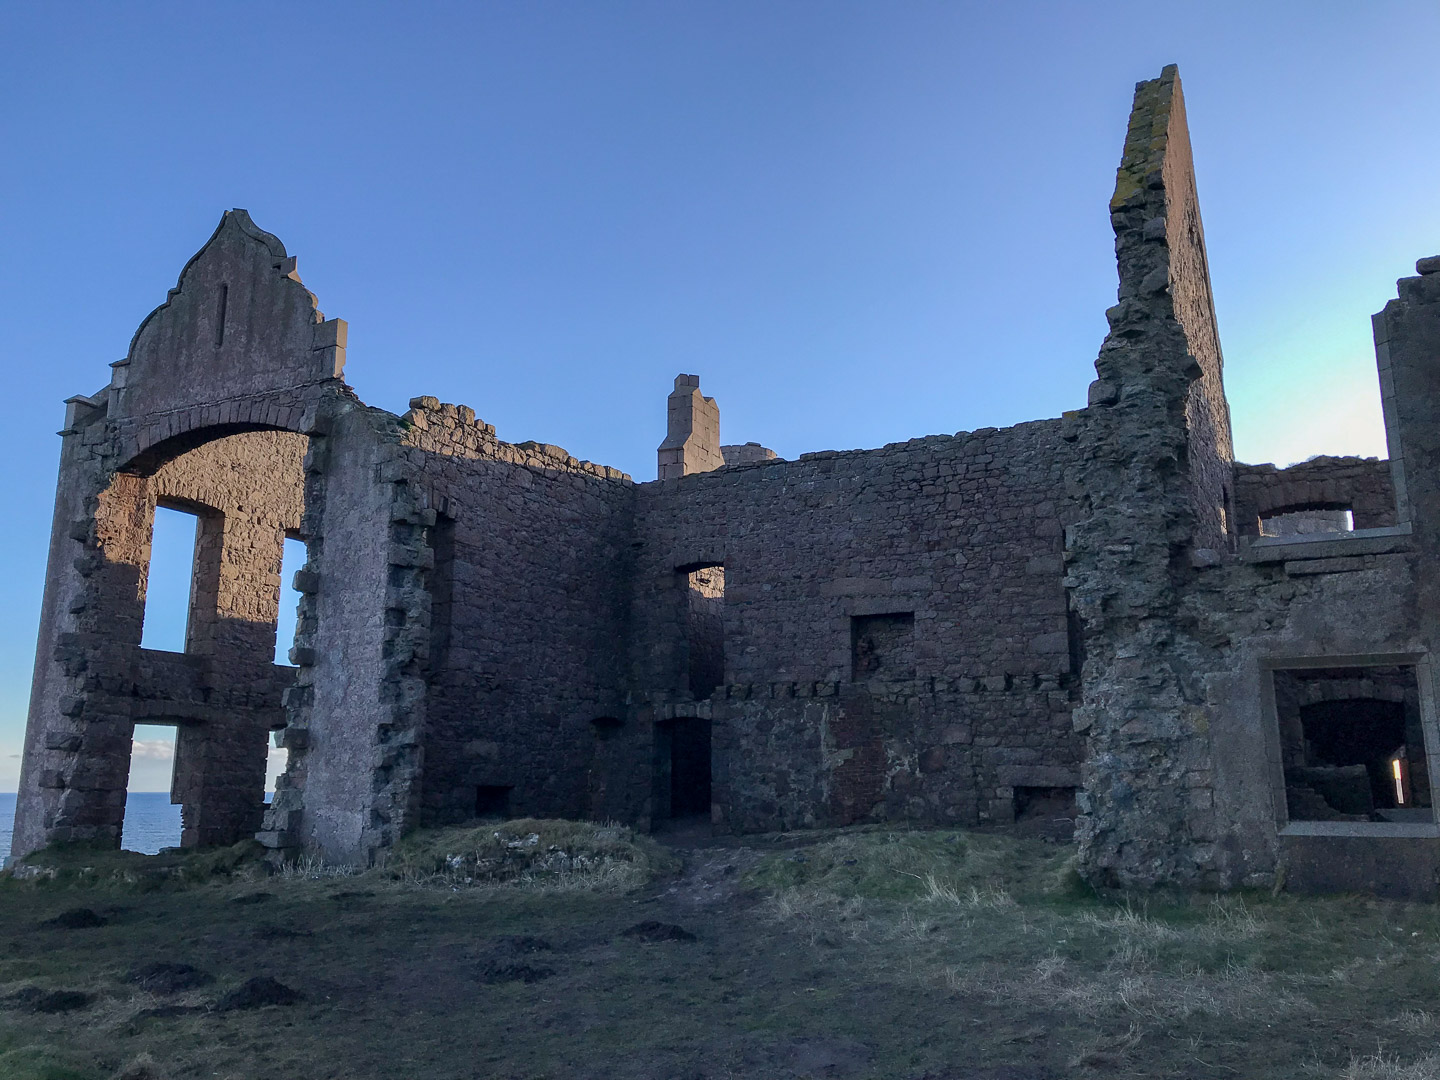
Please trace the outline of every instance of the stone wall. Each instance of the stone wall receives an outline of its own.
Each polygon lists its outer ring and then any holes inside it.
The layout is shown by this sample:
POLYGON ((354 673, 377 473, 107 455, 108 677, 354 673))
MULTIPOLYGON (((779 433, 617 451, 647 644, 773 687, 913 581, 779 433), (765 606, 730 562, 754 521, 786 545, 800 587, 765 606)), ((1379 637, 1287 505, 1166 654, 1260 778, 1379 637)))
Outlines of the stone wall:
POLYGON ((639 486, 630 652, 635 761, 643 763, 647 726, 686 714, 713 719, 715 819, 728 829, 749 830, 883 819, 929 823, 1009 820, 1014 786, 1075 786, 1080 752, 1069 719, 1073 680, 1061 574, 1060 537, 1068 503, 1063 488, 1065 449, 1058 420, 909 441, 878 450, 807 454, 794 462, 764 462, 639 486), (700 703, 690 694, 689 574, 698 566, 724 566, 725 686, 700 703), (856 665, 856 648, 866 649, 867 663, 856 665))
POLYGON ((432 612, 438 588, 447 625, 431 629, 445 641, 443 655, 430 657, 421 821, 436 825, 474 818, 479 788, 509 788, 508 812, 583 817, 589 810, 592 760, 607 729, 595 721, 622 716, 625 708, 624 650, 635 487, 622 472, 574 459, 554 445, 504 443, 470 410, 421 397, 400 421, 404 434, 400 460, 447 532, 448 565, 436 565, 430 579, 432 612))
POLYGON ((1179 608, 1197 565, 1220 559, 1224 547, 1216 473, 1222 464, 1218 407, 1208 382, 1218 378, 1205 263, 1180 84, 1172 66, 1157 80, 1139 83, 1111 208, 1120 280, 1117 305, 1106 311, 1111 330, 1101 348, 1089 406, 1066 426, 1075 443, 1070 487, 1081 503, 1076 523, 1067 533, 1067 586, 1083 638, 1082 704, 1075 710, 1075 726, 1088 737, 1078 838, 1082 865, 1093 881, 1110 885, 1198 884, 1210 882, 1216 831, 1205 805, 1212 779, 1199 649, 1179 608), (1196 412, 1201 399, 1208 400, 1208 418, 1196 412))

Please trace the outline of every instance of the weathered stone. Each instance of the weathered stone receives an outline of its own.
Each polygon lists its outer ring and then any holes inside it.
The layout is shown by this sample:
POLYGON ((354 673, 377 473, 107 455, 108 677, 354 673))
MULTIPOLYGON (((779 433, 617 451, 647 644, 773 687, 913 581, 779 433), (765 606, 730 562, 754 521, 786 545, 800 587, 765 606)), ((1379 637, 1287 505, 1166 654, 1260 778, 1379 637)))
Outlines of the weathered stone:
MULTIPOLYGON (((189 845, 256 837, 281 860, 311 850, 333 861, 366 865, 410 829, 502 815, 586 816, 648 824, 689 813, 736 832, 889 820, 945 826, 1011 820, 1021 805, 1069 805, 1078 785, 1080 868, 1094 883, 1126 885, 1274 885, 1289 842, 1281 764, 1276 679, 1286 664, 1415 664, 1440 644, 1440 484, 1431 465, 1440 457, 1440 276, 1427 258, 1374 323, 1392 461, 1321 457, 1288 469, 1235 464, 1183 99, 1174 68, 1138 86, 1111 205, 1120 283, 1085 408, 1049 420, 781 460, 759 443, 721 446, 718 407, 691 374, 676 378, 656 482, 643 484, 544 442, 506 443, 469 408, 420 395, 402 417, 364 406, 340 381, 347 326, 321 317, 279 241, 233 210, 140 331, 103 393, 67 402, 60 481, 14 842, 16 854, 59 840, 119 844, 132 726, 157 719, 180 728, 175 783, 189 845), (200 514, 186 654, 140 648, 152 519, 162 503, 200 514), (272 664, 284 536, 306 540, 291 667, 272 664), (262 803, 265 743, 277 729, 290 761, 268 809, 262 803)), ((1414 791, 1428 798, 1427 720, 1403 736, 1414 791)), ((1414 836, 1390 845, 1432 865, 1439 839, 1414 836)), ((1356 700, 1383 679, 1330 678, 1356 700)))

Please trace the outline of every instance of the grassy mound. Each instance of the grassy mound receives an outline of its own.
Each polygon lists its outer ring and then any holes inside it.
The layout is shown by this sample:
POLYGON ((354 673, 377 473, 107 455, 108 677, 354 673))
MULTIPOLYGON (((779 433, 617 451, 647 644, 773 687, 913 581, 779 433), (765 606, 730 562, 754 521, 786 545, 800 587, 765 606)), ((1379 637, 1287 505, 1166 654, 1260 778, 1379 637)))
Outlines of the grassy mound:
POLYGON ((648 837, 621 825, 546 819, 522 819, 482 826, 423 830, 405 839, 387 856, 381 872, 393 879, 460 887, 488 887, 499 886, 597 892, 622 892, 648 884, 653 878, 679 869, 676 858, 648 837))
POLYGON ((838 897, 877 900, 963 899, 996 901, 1002 898, 1032 902, 1066 902, 1090 897, 1075 871, 1072 849, 998 835, 951 830, 905 831, 890 828, 838 829, 828 838, 799 850, 775 852, 760 861, 747 875, 749 885, 774 895, 796 890, 831 894, 838 897))
POLYGON ((82 885, 108 884, 135 888, 141 891, 260 876, 266 873, 262 861, 266 850, 252 839, 228 846, 198 849, 168 849, 153 855, 81 844, 56 844, 29 854, 8 869, 6 876, 11 880, 60 887, 82 885))

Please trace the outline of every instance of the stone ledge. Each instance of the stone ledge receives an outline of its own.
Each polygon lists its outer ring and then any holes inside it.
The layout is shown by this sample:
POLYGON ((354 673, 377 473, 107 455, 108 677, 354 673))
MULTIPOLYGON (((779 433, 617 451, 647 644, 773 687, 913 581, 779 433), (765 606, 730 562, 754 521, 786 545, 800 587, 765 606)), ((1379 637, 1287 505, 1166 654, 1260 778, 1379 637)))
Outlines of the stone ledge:
POLYGON ((1398 526, 1361 530, 1346 534, 1318 534, 1309 538, 1263 538, 1253 541, 1241 551, 1244 561, 1251 563, 1285 562, 1312 559, 1332 559, 1352 556, 1410 551, 1413 546, 1409 523, 1398 526))

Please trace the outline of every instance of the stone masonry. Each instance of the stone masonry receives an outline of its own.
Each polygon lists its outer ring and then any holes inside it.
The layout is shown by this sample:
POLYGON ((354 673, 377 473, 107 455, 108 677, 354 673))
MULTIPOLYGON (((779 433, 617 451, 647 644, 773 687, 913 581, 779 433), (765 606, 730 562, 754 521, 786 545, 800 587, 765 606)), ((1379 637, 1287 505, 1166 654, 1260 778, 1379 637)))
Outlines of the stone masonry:
POLYGON ((1430 802, 1440 750, 1433 660, 1440 620, 1440 260, 1424 259, 1374 324, 1391 460, 1320 458, 1286 469, 1234 463, 1222 360, 1180 81, 1174 67, 1138 86, 1111 202, 1120 286, 1085 407, 1055 419, 783 460, 758 443, 721 446, 719 409, 692 374, 676 377, 655 481, 644 483, 545 443, 506 443, 469 408, 416 396, 404 416, 365 406, 342 380, 346 324, 322 317, 280 241, 231 210, 97 393, 69 399, 13 851, 19 856, 52 842, 119 843, 134 724, 174 723, 179 737, 172 797, 182 805, 186 846, 258 838, 274 855, 368 864, 410 829, 509 814, 619 819, 652 828, 698 812, 717 830, 739 832, 887 821, 921 826, 1005 824, 1041 806, 1075 831, 1083 873, 1095 884, 1129 886, 1355 888, 1429 897, 1440 891, 1440 834, 1430 802), (155 507, 192 511, 199 521, 185 652, 140 647, 155 507), (306 543, 290 664, 272 663, 284 537, 306 543), (270 733, 290 752, 272 804, 261 802, 270 733))

